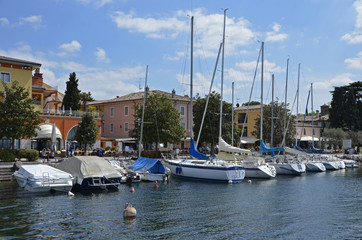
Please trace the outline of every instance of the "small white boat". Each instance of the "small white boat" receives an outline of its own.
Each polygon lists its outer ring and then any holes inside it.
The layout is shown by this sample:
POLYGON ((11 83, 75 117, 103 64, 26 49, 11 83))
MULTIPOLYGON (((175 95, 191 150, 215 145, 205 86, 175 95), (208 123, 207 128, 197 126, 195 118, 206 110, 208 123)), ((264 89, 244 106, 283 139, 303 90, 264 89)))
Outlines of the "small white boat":
POLYGON ((353 168, 358 167, 357 161, 353 160, 349 160, 345 159, 343 161, 345 165, 345 167, 349 168, 353 168))
POLYGON ((139 157, 133 164, 128 167, 130 169, 141 176, 142 181, 162 181, 166 179, 170 173, 170 170, 164 166, 160 160, 151 158, 139 157))
POLYGON ((315 162, 309 161, 305 163, 306 167, 306 170, 312 172, 322 172, 326 171, 326 168, 322 162, 315 162))
POLYGON ((47 165, 39 164, 34 165, 24 165, 19 168, 19 170, 15 171, 12 176, 16 179, 20 187, 32 192, 40 192, 57 191, 68 192, 72 189, 73 183, 73 178, 71 174, 65 172, 47 165))
POLYGON ((282 156, 277 156, 279 157, 274 157, 269 164, 275 167, 277 174, 284 175, 301 175, 306 172, 306 165, 297 161, 289 160, 284 161, 284 157, 282 156))

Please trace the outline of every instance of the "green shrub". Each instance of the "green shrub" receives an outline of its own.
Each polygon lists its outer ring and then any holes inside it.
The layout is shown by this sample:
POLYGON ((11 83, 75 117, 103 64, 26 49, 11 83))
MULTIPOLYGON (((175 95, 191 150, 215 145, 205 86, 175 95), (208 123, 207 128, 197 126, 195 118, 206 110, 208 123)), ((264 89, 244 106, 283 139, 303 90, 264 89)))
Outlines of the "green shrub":
POLYGON ((104 148, 106 149, 105 150, 107 151, 111 149, 112 148, 108 146, 104 148))
POLYGON ((15 155, 11 150, 5 149, 1 149, 0 152, 0 159, 5 162, 11 162, 15 161, 15 155))
POLYGON ((112 149, 110 150, 117 152, 118 152, 118 148, 116 147, 112 147, 112 149))
POLYGON ((23 149, 25 153, 25 158, 29 159, 27 160, 30 161, 36 161, 38 159, 39 155, 38 151, 34 149, 23 149))
MULTIPOLYGON (((152 151, 148 152, 141 152, 141 156, 143 157, 150 158, 159 159, 161 158, 161 151, 152 151)), ((162 153, 170 153, 166 151, 162 151, 162 153)))

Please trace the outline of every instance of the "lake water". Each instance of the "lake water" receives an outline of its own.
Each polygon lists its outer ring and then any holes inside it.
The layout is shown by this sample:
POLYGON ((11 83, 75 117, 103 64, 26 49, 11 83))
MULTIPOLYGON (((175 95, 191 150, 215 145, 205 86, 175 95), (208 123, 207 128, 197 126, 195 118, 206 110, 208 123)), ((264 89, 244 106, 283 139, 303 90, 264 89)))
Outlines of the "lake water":
POLYGON ((225 184, 200 183, 171 178, 168 184, 159 183, 159 187, 156 191, 151 183, 134 184, 135 192, 131 194, 129 185, 121 185, 119 190, 84 193, 77 193, 73 198, 64 193, 56 194, 34 194, 21 189, 16 182, 0 182, 0 239, 141 239, 362 239, 362 168, 324 172, 320 173, 308 173, 300 177, 280 176, 270 180, 254 180, 233 185, 225 184), (132 203, 137 210, 137 218, 130 220, 123 220, 123 209, 126 202, 132 203))

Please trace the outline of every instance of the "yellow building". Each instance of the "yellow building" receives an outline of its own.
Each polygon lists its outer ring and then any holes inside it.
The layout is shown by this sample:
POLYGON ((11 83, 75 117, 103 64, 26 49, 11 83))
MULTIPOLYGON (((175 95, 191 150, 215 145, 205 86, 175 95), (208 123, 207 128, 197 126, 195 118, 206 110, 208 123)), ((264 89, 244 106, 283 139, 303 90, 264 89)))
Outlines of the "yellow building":
MULTIPOLYGON (((0 56, 0 78, 1 82, 5 82, 7 84, 11 84, 15 81, 19 82, 19 85, 25 88, 29 93, 29 97, 32 97, 32 71, 41 67, 41 64, 33 62, 2 56, 0 56)), ((0 100, 3 100, 4 93, 4 89, 1 83, 0 85, 0 91, 1 95, 0 100)))
POLYGON ((258 118, 260 118, 261 109, 261 105, 251 105, 248 110, 248 106, 244 106, 236 107, 234 108, 235 114, 235 121, 236 123, 238 128, 242 130, 243 127, 244 126, 244 133, 243 132, 242 140, 244 143, 251 144, 258 140, 253 134, 252 136, 252 132, 256 130, 255 125, 257 117, 258 118), (245 127, 244 122, 245 116, 246 118, 245 127), (247 117, 246 117, 246 113, 247 113, 247 117))

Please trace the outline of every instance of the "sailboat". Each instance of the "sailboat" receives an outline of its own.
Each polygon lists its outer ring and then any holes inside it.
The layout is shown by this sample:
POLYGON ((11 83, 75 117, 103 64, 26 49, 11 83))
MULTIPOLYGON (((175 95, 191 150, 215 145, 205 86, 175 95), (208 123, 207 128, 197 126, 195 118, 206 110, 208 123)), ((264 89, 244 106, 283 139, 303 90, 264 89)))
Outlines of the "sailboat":
POLYGON ((286 107, 287 99, 287 92, 288 74, 289 58, 287 61, 286 80, 285 107, 284 128, 284 132, 285 130, 282 146, 279 150, 277 147, 276 151, 280 151, 284 153, 281 155, 275 156, 274 151, 276 150, 273 148, 267 148, 262 140, 260 142, 260 148, 262 153, 266 153, 271 152, 272 154, 271 159, 269 159, 270 163, 270 165, 274 166, 277 172, 277 174, 286 175, 301 175, 306 172, 306 165, 303 163, 296 157, 288 155, 285 154, 284 144, 286 132, 287 130, 287 111, 286 107))
MULTIPOLYGON (((233 163, 228 163, 223 160, 213 158, 205 155, 197 151, 192 135, 192 120, 191 121, 190 128, 191 132, 190 147, 190 154, 192 158, 184 159, 164 159, 165 163, 169 166, 172 174, 178 177, 191 180, 202 181, 220 182, 235 183, 242 182, 245 176, 245 172, 244 167, 233 163)), ((190 88, 191 112, 190 117, 192 118, 192 87, 193 51, 193 15, 191 18, 191 61, 190 88)), ((222 46, 224 45, 225 39, 225 28, 226 10, 224 10, 224 17, 223 40, 222 46)), ((220 119, 220 129, 221 129, 222 119, 221 121, 222 113, 222 98, 221 96, 220 119)), ((221 87, 223 84, 223 70, 222 73, 222 80, 221 87)), ((219 134, 221 135, 221 130, 219 134)))
MULTIPOLYGON (((247 149, 244 149, 232 146, 228 144, 220 137, 219 140, 219 152, 216 158, 222 159, 228 161, 236 161, 245 168, 245 178, 272 178, 276 176, 276 172, 275 167, 271 166, 265 162, 265 159, 259 156, 255 156, 251 155, 251 151, 247 149)), ((261 50, 262 58, 263 60, 263 47, 264 43, 262 43, 261 50)))

